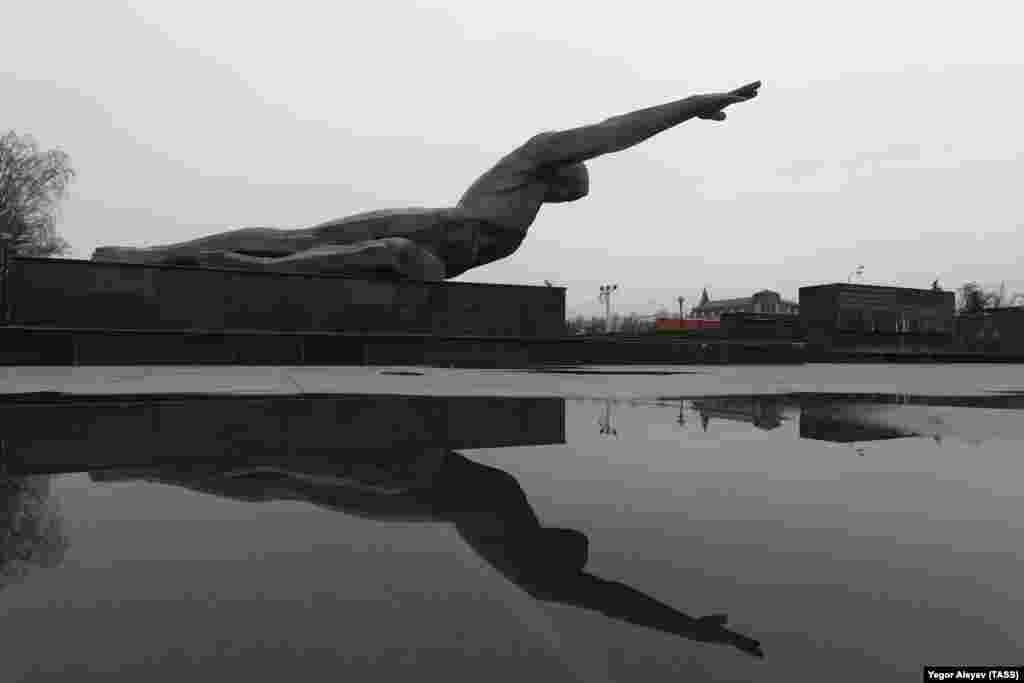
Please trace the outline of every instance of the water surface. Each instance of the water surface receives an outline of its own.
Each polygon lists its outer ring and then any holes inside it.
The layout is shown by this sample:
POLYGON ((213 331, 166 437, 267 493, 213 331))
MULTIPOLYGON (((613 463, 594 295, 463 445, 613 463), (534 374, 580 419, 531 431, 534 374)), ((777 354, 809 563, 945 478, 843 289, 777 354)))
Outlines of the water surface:
POLYGON ((76 411, 98 410, 90 425, 62 431, 46 419, 54 406, 3 413, 6 511, 0 601, 6 633, 0 680, 312 680, 363 679, 658 681, 746 681, 831 680, 917 680, 923 664, 1019 664, 1024 528, 1021 398, 1011 391, 908 395, 880 387, 872 392, 648 396, 626 400, 557 399, 324 397, 238 405, 183 400, 154 409, 144 399, 124 411, 79 401, 76 411))

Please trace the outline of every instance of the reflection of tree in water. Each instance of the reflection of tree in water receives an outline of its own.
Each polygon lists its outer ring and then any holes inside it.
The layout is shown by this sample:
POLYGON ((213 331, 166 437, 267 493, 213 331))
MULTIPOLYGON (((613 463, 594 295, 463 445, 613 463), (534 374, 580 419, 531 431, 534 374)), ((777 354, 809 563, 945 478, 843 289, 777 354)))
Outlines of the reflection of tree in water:
POLYGON ((50 495, 50 476, 10 477, 0 475, 0 588, 22 580, 34 567, 51 568, 60 564, 68 546, 68 540, 63 528, 63 521, 56 503, 50 495))

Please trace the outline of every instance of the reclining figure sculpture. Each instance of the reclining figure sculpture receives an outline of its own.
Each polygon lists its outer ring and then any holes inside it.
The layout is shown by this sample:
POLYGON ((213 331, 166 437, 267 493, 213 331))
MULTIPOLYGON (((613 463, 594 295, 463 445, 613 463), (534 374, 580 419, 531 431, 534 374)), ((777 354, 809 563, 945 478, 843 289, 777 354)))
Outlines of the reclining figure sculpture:
POLYGON ((606 154, 621 151, 692 118, 724 121, 726 107, 755 98, 761 83, 757 81, 725 93, 699 95, 609 118, 601 123, 536 135, 506 156, 473 183, 455 207, 392 209, 363 213, 296 230, 261 227, 242 228, 175 244, 145 248, 101 247, 93 251, 93 261, 189 265, 435 281, 456 277, 469 269, 507 257, 519 247, 542 204, 576 201, 589 193, 589 176, 584 161, 606 154))

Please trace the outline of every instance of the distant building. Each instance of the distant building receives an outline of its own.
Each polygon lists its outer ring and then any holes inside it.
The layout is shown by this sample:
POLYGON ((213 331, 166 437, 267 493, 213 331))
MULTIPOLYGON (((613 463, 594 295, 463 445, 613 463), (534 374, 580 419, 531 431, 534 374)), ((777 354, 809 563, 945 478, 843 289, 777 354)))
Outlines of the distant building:
POLYGON ((800 287, 800 324, 809 343, 825 347, 888 346, 947 346, 953 342, 955 301, 954 293, 932 290, 844 283, 800 287))
POLYGON ((955 333, 957 346, 962 349, 974 351, 985 351, 1011 353, 1024 353, 1024 306, 1015 306, 990 309, 975 313, 959 314, 955 320, 955 333))
POLYGON ((692 310, 691 317, 708 320, 719 320, 724 313, 757 313, 797 315, 799 311, 799 304, 782 299, 779 293, 771 290, 761 290, 748 297, 742 298, 726 299, 714 301, 710 300, 706 288, 702 292, 700 302, 692 310))

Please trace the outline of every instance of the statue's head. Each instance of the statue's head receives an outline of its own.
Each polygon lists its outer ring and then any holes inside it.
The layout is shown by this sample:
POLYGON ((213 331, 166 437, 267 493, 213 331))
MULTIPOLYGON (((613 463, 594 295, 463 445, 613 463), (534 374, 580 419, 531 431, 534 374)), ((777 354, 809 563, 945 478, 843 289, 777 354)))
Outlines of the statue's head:
POLYGON ((586 196, 589 191, 589 175, 586 166, 582 163, 575 163, 555 166, 546 169, 542 176, 548 187, 544 198, 544 202, 557 203, 574 201, 586 196))
POLYGON ((589 553, 589 541, 586 535, 579 531, 572 529, 547 527, 542 530, 542 536, 537 540, 544 544, 542 552, 548 571, 582 571, 587 562, 589 553))

